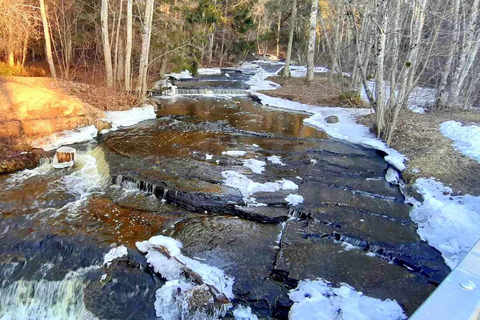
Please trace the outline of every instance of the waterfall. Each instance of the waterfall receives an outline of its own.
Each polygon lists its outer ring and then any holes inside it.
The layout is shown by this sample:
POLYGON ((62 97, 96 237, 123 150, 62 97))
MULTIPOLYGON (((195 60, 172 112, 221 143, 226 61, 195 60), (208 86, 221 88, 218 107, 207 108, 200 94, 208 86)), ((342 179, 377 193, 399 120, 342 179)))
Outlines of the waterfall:
POLYGON ((16 281, 5 286, 5 280, 0 287, 0 320, 21 320, 25 319, 32 320, 66 320, 73 319, 92 320, 97 318, 87 310, 84 303, 83 280, 78 276, 82 273, 74 272, 70 272, 63 280, 59 281, 33 280, 29 281, 23 280, 16 281))
POLYGON ((177 92, 175 92, 179 95, 244 95, 246 94, 245 90, 241 89, 232 89, 210 88, 196 88, 198 89, 193 88, 185 89, 177 88, 177 92))

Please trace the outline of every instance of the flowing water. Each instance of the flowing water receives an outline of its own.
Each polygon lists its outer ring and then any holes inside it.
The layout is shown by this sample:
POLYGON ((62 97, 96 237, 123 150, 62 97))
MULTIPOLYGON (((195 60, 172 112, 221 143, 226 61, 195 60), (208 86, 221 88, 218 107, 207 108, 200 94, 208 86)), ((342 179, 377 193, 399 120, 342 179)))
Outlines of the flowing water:
MULTIPOLYGON (((254 102, 245 96, 225 98, 190 96, 163 100, 156 119, 103 135, 91 142, 75 145, 79 155, 76 165, 70 169, 54 170, 47 158, 38 168, 0 176, 0 319, 156 319, 162 312, 154 308, 156 291, 166 282, 147 265, 145 258, 135 247, 135 242, 146 240, 156 235, 166 235, 182 241, 184 254, 201 262, 219 268, 235 278, 233 303, 251 307, 260 318, 286 318, 292 302, 288 298, 288 292, 299 280, 321 278, 337 283, 345 282, 372 297, 396 299, 409 315, 417 308, 449 271, 438 252, 419 239, 400 190, 384 180, 388 166, 379 152, 328 138, 326 134, 302 123, 308 115, 269 109, 254 102), (103 265, 103 258, 113 245, 127 245, 128 257, 108 268, 103 265), (303 203, 289 201, 293 196, 303 198, 303 203)), ((182 90, 193 93, 205 90, 244 90, 245 75, 232 75, 230 80, 223 76, 210 76, 185 82, 182 90), (209 82, 195 87, 195 82, 209 82)))

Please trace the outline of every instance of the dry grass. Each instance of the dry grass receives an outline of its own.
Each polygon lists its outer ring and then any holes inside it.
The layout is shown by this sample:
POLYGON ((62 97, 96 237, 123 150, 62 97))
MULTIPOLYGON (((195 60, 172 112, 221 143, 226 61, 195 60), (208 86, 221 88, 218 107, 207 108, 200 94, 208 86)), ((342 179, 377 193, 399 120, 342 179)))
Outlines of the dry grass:
POLYGON ((270 91, 262 91, 262 93, 272 96, 311 105, 329 106, 353 108, 361 107, 365 107, 366 103, 357 96, 353 96, 350 92, 342 90, 342 84, 346 85, 349 79, 336 76, 333 77, 328 74, 323 73, 321 74, 316 74, 314 82, 308 85, 305 83, 304 78, 290 78, 286 79, 281 77, 272 77, 268 79, 281 85, 282 87, 276 90, 270 91))
MULTIPOLYGON (((411 186, 418 177, 433 177, 438 179, 460 194, 480 195, 480 164, 476 161, 464 156, 452 146, 452 141, 441 134, 439 130, 441 123, 451 120, 459 121, 465 124, 480 123, 480 112, 474 111, 459 111, 435 112, 424 114, 416 114, 406 110, 401 114, 396 133, 392 142, 392 147, 406 155, 409 159, 408 167, 404 174, 404 179, 411 186), (417 173, 413 172, 414 168, 421 171, 417 173)), ((373 116, 358 117, 359 122, 373 127, 373 116)))

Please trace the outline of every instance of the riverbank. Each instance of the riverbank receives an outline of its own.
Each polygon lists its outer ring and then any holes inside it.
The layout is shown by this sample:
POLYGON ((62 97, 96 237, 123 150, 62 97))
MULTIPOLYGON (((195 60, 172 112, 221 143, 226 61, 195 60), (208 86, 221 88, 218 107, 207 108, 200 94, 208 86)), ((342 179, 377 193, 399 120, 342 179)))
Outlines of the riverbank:
POLYGON ((33 140, 53 134, 61 131, 94 125, 100 130, 104 129, 104 124, 100 123, 99 119, 105 118, 105 111, 122 110, 130 110, 136 103, 135 95, 127 93, 117 92, 111 89, 85 84, 40 77, 0 77, 0 150, 0 173, 11 172, 35 166, 39 157, 31 152, 33 140))

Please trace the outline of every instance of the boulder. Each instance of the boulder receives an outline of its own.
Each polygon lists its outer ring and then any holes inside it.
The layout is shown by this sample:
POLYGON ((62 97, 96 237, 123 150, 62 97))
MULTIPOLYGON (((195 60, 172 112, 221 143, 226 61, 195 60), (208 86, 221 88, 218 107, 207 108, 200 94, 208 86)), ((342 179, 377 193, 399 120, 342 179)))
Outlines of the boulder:
POLYGON ((336 123, 340 122, 339 121, 339 118, 336 116, 330 116, 326 118, 325 119, 326 122, 331 124, 336 123))

